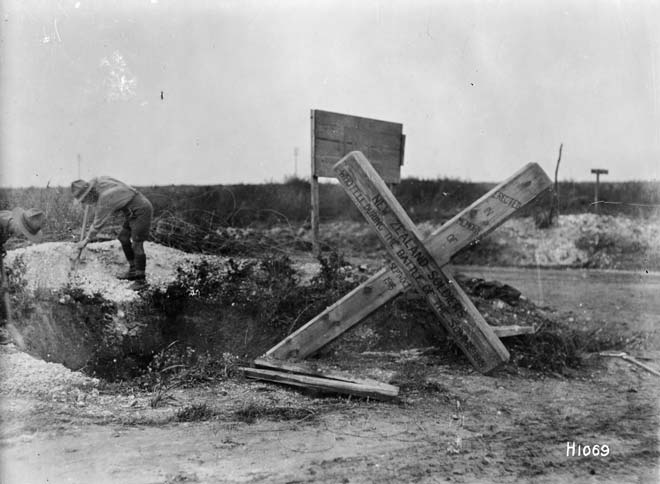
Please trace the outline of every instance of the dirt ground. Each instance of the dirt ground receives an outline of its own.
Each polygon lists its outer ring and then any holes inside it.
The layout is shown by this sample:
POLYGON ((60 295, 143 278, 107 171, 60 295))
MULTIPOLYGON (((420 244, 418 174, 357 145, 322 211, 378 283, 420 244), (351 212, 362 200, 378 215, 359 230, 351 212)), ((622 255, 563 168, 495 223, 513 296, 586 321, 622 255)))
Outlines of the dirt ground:
MULTIPOLYGON (((566 375, 547 374, 509 365, 486 377, 473 371, 466 360, 442 353, 438 348, 356 353, 340 351, 323 356, 322 364, 401 386, 400 399, 384 402, 309 393, 237 376, 184 388, 138 390, 133 387, 105 383, 59 365, 38 360, 7 344, 0 346, 0 416, 0 483, 228 483, 259 482, 276 483, 527 482, 660 483, 660 377, 619 358, 585 354, 585 366, 566 375), (590 455, 577 455, 589 446, 590 455)), ((577 271, 466 267, 466 273, 510 283, 531 300, 556 312, 556 316, 579 325, 618 324, 623 335, 642 331, 646 338, 626 349, 646 365, 660 369, 658 328, 660 273, 581 270, 577 271)))
MULTIPOLYGON (((174 392, 171 403, 157 410, 149 406, 150 395, 107 395, 103 391, 41 399, 25 396, 3 399, 2 483, 72 482, 120 483, 242 482, 658 482, 658 395, 657 378, 614 358, 585 376, 568 380, 502 372, 490 378, 476 374, 465 367, 434 364, 432 356, 415 358, 429 367, 424 391, 405 393, 399 402, 389 403, 310 396, 258 382, 233 382, 174 392), (172 419, 177 409, 204 402, 213 412, 208 421, 180 422, 172 419), (609 446, 609 456, 566 456, 568 444, 609 446), (269 409, 252 420, 246 416, 269 409)), ((362 357, 360 367, 395 368, 401 364, 401 356, 362 357)))
POLYGON ((23 428, 16 428, 3 439, 2 482, 174 483, 179 482, 527 482, 657 482, 657 383, 651 377, 615 360, 582 380, 537 379, 533 376, 503 374, 489 379, 459 367, 433 366, 428 391, 407 395, 397 404, 307 397, 260 383, 231 383, 193 392, 176 391, 177 405, 193 402, 207 402, 217 415, 206 422, 174 423, 168 419, 175 409, 150 410, 144 395, 115 397, 106 403, 42 402, 18 398, 2 411, 11 418, 24 414, 23 428), (260 401, 270 409, 301 409, 291 413, 272 413, 251 423, 235 418, 248 402, 260 401), (609 445, 608 457, 566 457, 567 441, 583 445, 609 445))
MULTIPOLYGON (((549 376, 508 366, 489 377, 475 373, 465 363, 449 361, 434 350, 332 355, 326 362, 346 370, 380 379, 404 382, 401 398, 393 403, 305 394, 266 383, 233 379, 193 388, 172 390, 158 407, 152 408, 153 392, 126 393, 51 363, 41 363, 59 369, 46 386, 25 372, 34 365, 19 364, 28 357, 11 346, 3 346, 3 362, 19 361, 15 366, 3 366, 1 483, 76 482, 116 483, 241 482, 657 482, 660 477, 658 438, 660 407, 658 377, 619 358, 592 357, 586 368, 571 377, 549 376), (567 445, 608 447, 608 456, 567 456, 567 445), (186 418, 185 410, 205 408, 202 418, 186 418)), ((655 337, 651 346, 636 351, 649 366, 660 367, 655 337)), ((607 294, 622 305, 631 294, 616 283, 607 294)), ((597 305, 597 293, 590 293, 585 283, 582 302, 597 305)), ((52 368, 37 368, 37 373, 52 375, 52 368)), ((641 307, 642 318, 654 317, 641 307)))

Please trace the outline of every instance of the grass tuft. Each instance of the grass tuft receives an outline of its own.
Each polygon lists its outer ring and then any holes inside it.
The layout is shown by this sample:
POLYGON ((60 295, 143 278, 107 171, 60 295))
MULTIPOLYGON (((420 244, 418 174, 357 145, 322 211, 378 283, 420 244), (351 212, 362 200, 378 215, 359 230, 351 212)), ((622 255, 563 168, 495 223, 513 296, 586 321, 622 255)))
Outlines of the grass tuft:
POLYGON ((215 411, 207 406, 207 405, 203 403, 201 404, 195 404, 184 407, 176 412, 175 419, 178 422, 187 422, 206 421, 212 419, 216 415, 215 411))
POLYGON ((316 416, 315 412, 309 409, 303 408, 271 406, 259 403, 249 403, 234 412, 234 416, 240 421, 250 424, 259 419, 275 421, 304 420, 308 420, 316 416))

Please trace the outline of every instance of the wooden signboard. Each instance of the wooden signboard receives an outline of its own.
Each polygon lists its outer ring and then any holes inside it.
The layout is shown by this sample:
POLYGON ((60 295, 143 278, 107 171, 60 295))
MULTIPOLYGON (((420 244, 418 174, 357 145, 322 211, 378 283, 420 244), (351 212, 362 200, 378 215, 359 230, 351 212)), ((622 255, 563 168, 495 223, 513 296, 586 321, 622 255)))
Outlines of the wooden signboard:
MULTIPOLYGON (((511 217, 518 209, 532 201, 551 186, 552 182, 538 164, 530 163, 488 192, 435 231, 423 243, 439 265, 446 265, 453 256, 468 245, 477 242, 511 217)), ((410 282, 397 277, 397 273, 389 268, 385 267, 268 351, 265 356, 282 360, 291 359, 305 359, 361 321, 378 308, 411 286, 410 282)), ((501 337, 524 333, 525 328, 493 327, 494 332, 501 337)))
POLYGON ((369 160, 382 179, 388 183, 400 183, 400 168, 403 163, 404 136, 402 132, 403 128, 402 124, 313 109, 311 113, 312 135, 312 175, 318 177, 336 177, 332 167, 342 158, 352 151, 361 151, 369 160))
POLYGON ((311 211, 312 241, 315 254, 319 255, 319 196, 318 177, 336 177, 332 166, 351 151, 361 151, 366 155, 383 180, 388 183, 400 183, 400 168, 403 163, 405 139, 402 124, 320 110, 311 110, 311 211))

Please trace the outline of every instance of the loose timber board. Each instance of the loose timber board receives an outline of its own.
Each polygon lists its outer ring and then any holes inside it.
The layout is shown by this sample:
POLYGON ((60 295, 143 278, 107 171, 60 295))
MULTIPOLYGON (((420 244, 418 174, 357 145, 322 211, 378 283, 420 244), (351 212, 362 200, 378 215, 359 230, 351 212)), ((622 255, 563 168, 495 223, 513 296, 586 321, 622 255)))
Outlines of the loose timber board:
MULTIPOLYGON (((429 251, 439 265, 446 265, 454 255, 467 246, 484 237, 512 216, 518 209, 532 201, 551 186, 552 182, 537 163, 529 163, 506 180, 495 187, 432 233, 424 242, 429 251)), ((278 359, 303 359, 309 356, 361 321, 379 307, 410 287, 409 281, 399 278, 389 267, 385 267, 265 353, 265 356, 278 359)), ((502 337, 512 333, 506 329, 494 327, 494 332, 503 331, 502 337)))
POLYGON ((272 370, 245 367, 240 369, 246 376, 250 378, 286 384, 303 388, 320 390, 327 392, 347 394, 383 400, 395 398, 398 396, 398 388, 388 385, 381 384, 371 385, 308 375, 272 370))
POLYGON ((256 358, 254 362, 255 367, 307 375, 340 381, 358 384, 363 384, 372 387, 380 387, 386 392, 394 392, 398 391, 398 387, 377 381, 377 380, 361 377, 357 377, 346 372, 329 369, 324 365, 320 365, 311 361, 301 362, 295 362, 285 361, 268 358, 256 358))
POLYGON ((409 281, 425 299, 439 320, 476 369, 483 373, 488 373, 509 360, 509 353, 468 297, 452 277, 437 263, 424 244, 417 228, 365 156, 359 151, 350 153, 335 165, 334 170, 345 191, 379 236, 391 258, 390 270, 394 271, 400 279, 409 281))

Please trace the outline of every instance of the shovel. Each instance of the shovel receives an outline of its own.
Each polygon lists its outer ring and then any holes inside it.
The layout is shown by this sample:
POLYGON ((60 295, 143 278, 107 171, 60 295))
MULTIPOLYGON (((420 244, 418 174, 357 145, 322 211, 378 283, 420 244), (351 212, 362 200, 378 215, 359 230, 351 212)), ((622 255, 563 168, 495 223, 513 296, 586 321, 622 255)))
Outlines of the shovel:
MULTIPOLYGON (((80 242, 84 239, 88 216, 89 210, 90 205, 85 205, 85 207, 82 226, 80 234, 80 242)), ((71 269, 76 270, 80 264, 80 260, 83 248, 78 250, 76 257, 72 260, 72 264, 71 269)))
POLYGON ((2 256, 0 256, 0 266, 1 288, 3 295, 3 299, 2 303, 4 307, 5 317, 5 328, 14 343, 22 350, 24 350, 26 346, 22 335, 14 325, 12 319, 12 313, 7 280, 4 267, 4 262, 2 256))

